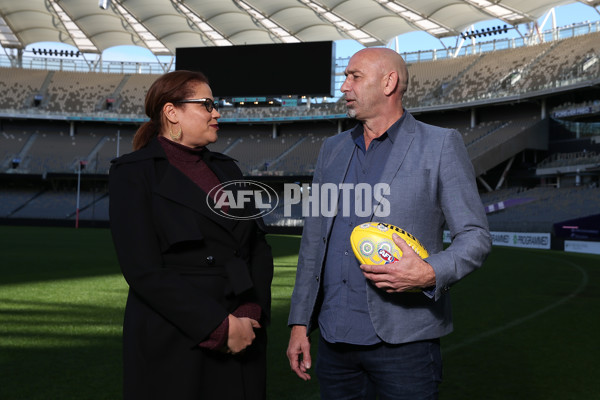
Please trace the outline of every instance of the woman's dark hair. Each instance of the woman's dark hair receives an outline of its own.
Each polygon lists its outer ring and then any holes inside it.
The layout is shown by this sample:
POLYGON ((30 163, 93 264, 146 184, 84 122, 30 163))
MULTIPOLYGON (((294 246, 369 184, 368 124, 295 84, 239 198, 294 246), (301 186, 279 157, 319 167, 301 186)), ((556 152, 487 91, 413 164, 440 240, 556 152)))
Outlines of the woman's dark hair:
POLYGON ((165 123, 162 111, 163 106, 169 102, 174 102, 185 99, 192 95, 194 90, 193 85, 199 83, 209 84, 207 78, 200 72, 181 70, 165 73, 157 79, 151 86, 146 94, 145 103, 145 113, 151 119, 139 128, 133 138, 133 149, 136 150, 146 146, 153 137, 157 136, 163 125, 165 123))

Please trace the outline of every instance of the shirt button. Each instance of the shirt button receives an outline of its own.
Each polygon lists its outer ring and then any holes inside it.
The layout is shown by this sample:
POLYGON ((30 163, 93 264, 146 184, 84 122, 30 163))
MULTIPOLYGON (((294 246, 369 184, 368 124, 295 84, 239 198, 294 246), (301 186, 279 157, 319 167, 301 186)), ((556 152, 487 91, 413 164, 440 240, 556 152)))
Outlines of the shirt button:
POLYGON ((348 251, 346 251, 343 253, 347 256, 349 254, 348 251))
POLYGON ((206 259, 207 264, 209 265, 213 265, 214 263, 214 257, 212 256, 207 256, 206 259))

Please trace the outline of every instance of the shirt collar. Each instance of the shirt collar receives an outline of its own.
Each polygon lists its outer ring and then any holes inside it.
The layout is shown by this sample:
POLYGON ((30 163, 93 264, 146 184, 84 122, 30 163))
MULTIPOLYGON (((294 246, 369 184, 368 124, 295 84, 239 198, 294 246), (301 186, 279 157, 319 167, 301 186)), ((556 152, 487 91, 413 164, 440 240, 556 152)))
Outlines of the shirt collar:
MULTIPOLYGON (((389 138, 392 144, 394 143, 397 138, 403 123, 406 119, 405 117, 407 113, 406 110, 403 110, 403 114, 395 123, 390 126, 386 132, 379 137, 373 140, 383 141, 387 138, 389 138)), ((358 147, 365 151, 364 133, 364 129, 362 124, 358 124, 356 128, 352 130, 351 134, 354 142, 358 147)))

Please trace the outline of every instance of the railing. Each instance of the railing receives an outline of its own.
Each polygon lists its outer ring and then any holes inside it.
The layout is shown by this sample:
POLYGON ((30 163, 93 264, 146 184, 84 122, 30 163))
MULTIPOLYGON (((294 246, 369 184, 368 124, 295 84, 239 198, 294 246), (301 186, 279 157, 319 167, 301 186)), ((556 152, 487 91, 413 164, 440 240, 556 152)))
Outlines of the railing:
MULTIPOLYGON (((544 31, 538 35, 524 37, 514 38, 495 39, 487 42, 469 43, 460 48, 457 55, 457 48, 453 47, 444 49, 433 49, 414 52, 406 52, 401 54, 407 64, 438 60, 485 53, 507 49, 511 49, 579 36, 600 31, 600 21, 590 22, 577 24, 565 27, 559 27, 555 30, 544 31)), ((344 78, 343 72, 349 61, 350 57, 345 58, 338 58, 336 61, 336 84, 335 88, 339 91, 344 78)))
POLYGON ((174 66, 168 63, 150 62, 134 62, 112 61, 92 60, 64 58, 57 58, 37 56, 23 56, 21 60, 17 62, 16 58, 5 55, 0 55, 0 67, 20 67, 24 69, 49 70, 76 72, 91 72, 104 73, 127 74, 162 74, 174 68, 174 66))
POLYGON ((563 120, 557 119, 553 119, 558 123, 574 134, 576 138, 587 137, 591 137, 600 136, 600 122, 584 122, 563 120))
MULTIPOLYGON (((401 54, 407 63, 411 63, 431 61, 483 53, 532 45, 579 36, 600 31, 600 21, 588 22, 566 27, 559 27, 555 30, 549 30, 533 36, 514 38, 495 39, 491 41, 479 42, 474 45, 471 43, 463 46, 456 55, 457 48, 453 47, 444 49, 432 49, 414 52, 405 52, 401 54)), ((343 74, 343 71, 349 60, 349 57, 345 58, 341 58, 336 61, 336 74, 343 74)))
MULTIPOLYGON (((39 56, 35 57, 23 56, 20 62, 23 69, 74 71, 88 71, 121 74, 160 74, 171 67, 173 63, 148 63, 104 61, 100 59, 94 61, 78 59, 61 59, 39 56)), ((322 100, 324 108, 314 110, 304 107, 277 110, 266 108, 257 109, 253 112, 249 110, 223 108, 222 121, 227 122, 262 120, 268 119, 274 122, 288 120, 311 119, 337 119, 344 118, 344 108, 332 103, 339 98, 335 97, 322 100)), ((600 21, 592 23, 586 23, 545 32, 536 37, 512 39, 503 39, 466 46, 461 49, 459 56, 477 53, 537 44, 541 41, 562 39, 596 32, 600 32, 600 21)), ((33 108, 25 110, 0 110, 0 117, 28 118, 33 115, 42 119, 90 120, 117 121, 138 123, 146 120, 145 115, 128 115, 106 111, 89 114, 67 113, 54 113, 33 108)), ((460 104, 476 101, 491 101, 512 96, 521 96, 579 84, 590 81, 590 77, 575 77, 566 79, 551 81, 537 87, 500 89, 461 99, 460 104)), ((456 49, 445 49, 443 50, 432 50, 402 54, 408 63, 415 60, 424 61, 452 57, 456 49)), ((418 103, 418 109, 450 106, 450 99, 443 98, 423 100, 418 103)), ((339 90, 344 78, 341 74, 349 59, 336 59, 336 86, 339 90)), ((574 126, 568 128, 586 135, 598 133, 596 125, 590 129, 588 125, 584 127, 574 126)), ((13 56, 0 55, 0 67, 14 67, 16 60, 13 56)))
POLYGON ((597 153, 592 151, 591 152, 581 151, 583 152, 563 153, 557 153, 543 160, 537 167, 538 169, 547 168, 566 166, 590 164, 596 164, 600 161, 600 157, 597 153))
MULTIPOLYGON (((98 55, 84 54, 82 58, 58 58, 50 56, 33 56, 23 55, 20 60, 17 56, 2 54, 0 58, 0 67, 19 67, 27 69, 112 73, 127 74, 160 74, 174 69, 174 62, 129 62, 104 60, 98 55)), ((407 63, 422 62, 457 57, 531 45, 578 36, 600 31, 600 21, 576 24, 572 26, 562 27, 526 37, 497 39, 485 42, 468 43, 461 47, 457 55, 457 48, 433 49, 414 52, 401 53, 407 63)), ((349 57, 336 59, 335 77, 340 79, 340 84, 335 89, 339 89, 343 76, 343 71, 347 65, 349 57)))

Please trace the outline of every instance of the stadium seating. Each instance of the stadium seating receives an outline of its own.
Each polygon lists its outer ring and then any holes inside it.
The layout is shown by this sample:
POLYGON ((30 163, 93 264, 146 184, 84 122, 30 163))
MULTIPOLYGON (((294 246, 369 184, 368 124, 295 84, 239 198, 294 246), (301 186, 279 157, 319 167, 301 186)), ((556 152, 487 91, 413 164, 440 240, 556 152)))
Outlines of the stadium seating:
POLYGON ((47 89, 48 93, 48 102, 46 108, 49 111, 59 112, 92 113, 106 109, 107 99, 113 98, 115 91, 125 76, 118 74, 57 71, 53 75, 52 79, 47 89))
POLYGON ((146 74, 136 74, 134 75, 126 75, 127 78, 120 92, 120 97, 121 101, 117 108, 118 112, 123 114, 138 115, 144 115, 144 99, 147 91, 150 86, 158 77, 158 75, 146 74))
POLYGON ((539 187, 517 193, 505 192, 506 197, 499 200, 506 200, 512 198, 532 198, 536 200, 529 203, 508 208, 488 215, 488 219, 491 229, 498 231, 519 232, 552 232, 554 223, 580 217, 598 214, 598 204, 600 204, 600 188, 596 187, 582 186, 584 187, 557 188, 553 187, 539 187))
MULTIPOLYGON (((596 32, 566 39, 451 58, 408 63, 410 81, 404 104, 420 120, 436 125, 457 129, 462 135, 478 176, 526 149, 544 150, 542 143, 532 144, 532 138, 542 129, 540 108, 517 104, 513 107, 495 106, 505 99, 581 82, 596 82, 600 73, 600 32, 596 32), (473 102, 487 106, 480 109, 472 106, 473 102)), ((2 69, 3 78, 0 83, 0 174, 44 177, 54 174, 72 176, 78 172, 80 160, 86 162, 81 174, 107 176, 112 158, 132 151, 132 139, 137 128, 144 119, 144 97, 149 87, 159 75, 149 74, 39 70, 10 67, 2 69)), ((210 148, 235 158, 245 175, 250 177, 309 176, 313 173, 320 147, 326 138, 352 126, 354 122, 346 119, 344 101, 326 102, 298 99, 298 106, 241 106, 222 105, 219 138, 210 148)), ((591 212, 590 204, 598 204, 597 189, 586 184, 571 190, 564 188, 542 188, 528 190, 521 186, 484 195, 483 201, 498 201, 526 195, 535 197, 536 201, 490 215, 490 222, 497 228, 524 228, 525 216, 531 215, 527 229, 547 230, 551 220, 574 218, 576 211, 591 212)), ((0 218, 73 219, 74 206, 73 187, 39 185, 32 188, 0 189, 0 218)), ((82 188, 80 215, 89 220, 106 220, 109 213, 106 182, 82 188)), ((537 168, 554 168, 599 162, 599 152, 557 154, 540 163, 537 168)), ((269 223, 280 226, 302 224, 302 219, 296 206, 294 218, 284 218, 281 206, 268 216, 269 223)), ((567 102, 553 109, 558 111, 590 105, 591 115, 599 99, 567 102)))
POLYGON ((477 62, 480 56, 467 56, 463 57, 409 64, 408 69, 410 80, 405 103, 408 108, 419 107, 447 102, 447 97, 449 92, 455 81, 468 70, 473 63, 477 62))
POLYGON ((522 91, 530 91, 543 89, 558 82, 575 80, 588 77, 597 77, 600 70, 600 62, 596 62, 591 68, 583 69, 583 62, 590 57, 600 55, 600 33, 593 33, 580 37, 569 38, 556 42, 551 51, 539 60, 534 69, 518 83, 522 91))
POLYGON ((0 80, 0 109, 14 109, 16 110, 34 106, 34 98, 39 92, 49 72, 44 70, 28 70, 20 68, 2 68, 3 79, 0 80))

